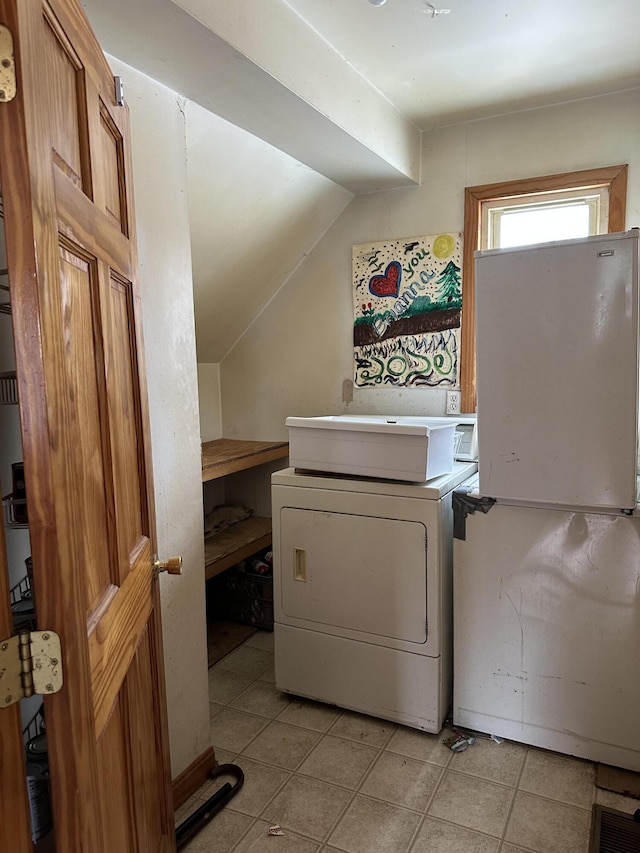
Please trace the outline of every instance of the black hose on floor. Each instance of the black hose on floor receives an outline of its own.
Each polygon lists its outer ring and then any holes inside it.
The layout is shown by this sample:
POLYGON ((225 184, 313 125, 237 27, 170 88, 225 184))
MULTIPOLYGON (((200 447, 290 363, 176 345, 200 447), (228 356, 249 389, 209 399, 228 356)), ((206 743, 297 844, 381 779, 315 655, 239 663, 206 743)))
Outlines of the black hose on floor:
POLYGON ((177 851, 182 850, 210 821, 240 790, 244 781, 243 771, 238 766, 231 764, 221 764, 209 773, 209 778, 215 778, 228 775, 235 778, 235 784, 227 782, 193 813, 182 822, 176 829, 176 841, 177 851))

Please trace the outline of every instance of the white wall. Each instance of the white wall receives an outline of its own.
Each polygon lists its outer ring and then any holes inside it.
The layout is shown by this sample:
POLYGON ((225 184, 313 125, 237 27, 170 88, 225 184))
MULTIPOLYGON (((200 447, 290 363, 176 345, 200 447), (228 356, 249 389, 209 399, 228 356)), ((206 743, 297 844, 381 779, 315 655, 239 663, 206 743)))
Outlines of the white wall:
POLYGON ((423 134, 422 186, 358 196, 338 218, 308 258, 286 282, 221 364, 222 419, 225 437, 286 439, 285 416, 305 416, 351 412, 363 413, 444 414, 445 392, 431 389, 356 389, 350 404, 348 391, 353 372, 351 269, 352 244, 463 230, 464 187, 481 184, 629 162, 627 228, 640 223, 640 88, 622 93, 440 129, 423 134))
POLYGON ((188 201, 190 218, 197 347, 199 362, 219 363, 252 322, 262 308, 350 202, 353 194, 255 136, 208 112, 197 104, 190 102, 186 106, 188 201))
POLYGON ((189 229, 186 195, 186 160, 184 100, 171 91, 114 58, 108 58, 114 73, 123 78, 132 127, 134 181, 138 236, 140 281, 142 298, 156 503, 159 556, 183 555, 183 577, 160 576, 172 771, 174 779, 210 746, 205 606, 200 441, 189 229))
POLYGON ((223 437, 222 432, 222 423, 220 385, 220 365, 216 363, 198 363, 197 367, 198 379, 198 389, 200 420, 200 433, 202 442, 212 441, 223 437))

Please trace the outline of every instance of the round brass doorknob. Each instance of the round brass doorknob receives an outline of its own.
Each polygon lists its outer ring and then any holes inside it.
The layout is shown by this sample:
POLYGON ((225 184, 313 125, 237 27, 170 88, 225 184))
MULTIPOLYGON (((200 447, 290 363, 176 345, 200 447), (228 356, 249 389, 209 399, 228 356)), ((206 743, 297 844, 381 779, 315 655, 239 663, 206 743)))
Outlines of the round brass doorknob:
POLYGON ((154 561, 153 565, 156 572, 158 574, 165 571, 169 574, 174 575, 182 575, 182 557, 180 556, 172 557, 163 561, 159 560, 157 556, 154 556, 154 561))

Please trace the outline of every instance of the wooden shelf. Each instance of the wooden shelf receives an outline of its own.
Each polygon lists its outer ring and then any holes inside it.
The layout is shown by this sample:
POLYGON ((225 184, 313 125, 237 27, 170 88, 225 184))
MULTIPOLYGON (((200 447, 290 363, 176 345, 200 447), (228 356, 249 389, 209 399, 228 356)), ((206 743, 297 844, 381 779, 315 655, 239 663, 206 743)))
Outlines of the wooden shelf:
POLYGON ((271 518, 251 517, 235 524, 215 535, 205 539, 205 576, 207 580, 226 570, 239 561, 254 554, 258 551, 269 546, 272 541, 271 518))
POLYGON ((219 439, 202 444, 202 481, 205 482, 260 465, 264 463, 288 457, 288 442, 271 442, 219 439))
MULTIPOLYGON (((220 533, 205 540, 205 576, 207 580, 226 570, 238 562, 269 546, 272 541, 271 518, 251 517, 235 524, 220 533)), ((202 481, 205 482, 258 466, 268 462, 287 458, 289 449, 288 442, 272 442, 224 439, 202 443, 202 481)))

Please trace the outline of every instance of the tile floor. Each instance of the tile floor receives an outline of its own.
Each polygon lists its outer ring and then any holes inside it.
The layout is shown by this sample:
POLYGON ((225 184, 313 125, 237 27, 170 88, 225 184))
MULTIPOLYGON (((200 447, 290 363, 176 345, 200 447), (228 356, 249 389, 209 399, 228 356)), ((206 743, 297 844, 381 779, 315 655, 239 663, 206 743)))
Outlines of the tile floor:
MULTIPOLYGON (((275 690, 272 634, 259 631, 210 670, 211 737, 219 762, 239 764, 245 775, 244 787, 185 849, 189 853, 339 853, 587 853, 592 803, 597 802, 634 813, 640 802, 594 788, 594 765, 510 742, 479 741, 462 753, 453 753, 441 743, 446 732, 436 736, 318 703, 297 699, 275 690), (284 828, 285 836, 268 836, 267 829, 277 822, 284 828)), ((204 785, 177 813, 178 822, 210 796, 225 780, 219 779, 204 785)))

